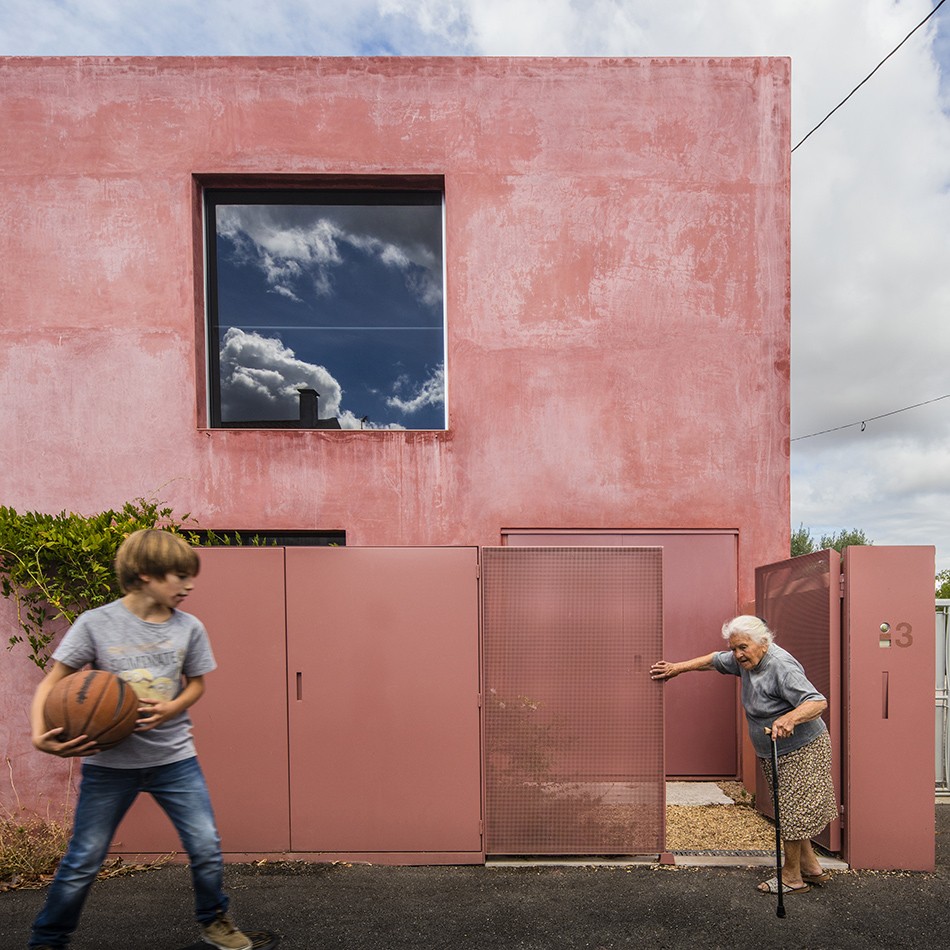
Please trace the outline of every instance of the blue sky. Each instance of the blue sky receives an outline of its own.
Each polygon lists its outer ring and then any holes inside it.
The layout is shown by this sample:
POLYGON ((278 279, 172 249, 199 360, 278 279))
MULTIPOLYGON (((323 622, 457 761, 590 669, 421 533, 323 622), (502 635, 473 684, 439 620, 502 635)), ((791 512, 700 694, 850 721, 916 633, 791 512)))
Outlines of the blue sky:
MULTIPOLYGON (((950 9, 948 3, 792 156, 792 437, 792 523, 803 523, 817 535, 855 526, 879 544, 935 544, 939 567, 950 568, 950 398, 859 426, 861 421, 950 393, 950 9), (840 425, 832 434, 801 438, 840 425)), ((210 0, 198 5, 189 0, 5 0, 0 9, 0 53, 8 55, 466 55, 705 56, 780 55, 792 57, 793 142, 797 142, 858 84, 933 8, 937 0, 577 0, 352 0, 344 6, 323 0, 210 0)), ((342 410, 355 386, 347 381, 342 410)))
POLYGON ((216 306, 212 306, 220 347, 219 371, 222 423, 295 419, 299 409, 297 391, 302 385, 319 393, 320 418, 338 418, 344 428, 445 429, 444 351, 445 347, 442 272, 442 193, 415 195, 388 193, 382 205, 378 193, 368 196, 339 193, 301 203, 300 191, 284 196, 287 203, 276 203, 279 195, 271 191, 264 203, 252 203, 241 193, 220 194, 208 214, 216 223, 216 306))

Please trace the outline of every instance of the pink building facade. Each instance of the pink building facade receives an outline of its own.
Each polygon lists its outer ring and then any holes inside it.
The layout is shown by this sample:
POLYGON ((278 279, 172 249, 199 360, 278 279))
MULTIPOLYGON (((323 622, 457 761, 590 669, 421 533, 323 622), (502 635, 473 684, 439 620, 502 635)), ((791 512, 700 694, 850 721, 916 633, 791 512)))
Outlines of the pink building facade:
MULTIPOLYGON (((347 546, 499 546, 510 532, 658 533, 723 532, 735 538, 735 563, 725 589, 738 610, 754 602, 754 567, 787 556, 789 528, 789 61, 782 59, 328 59, 0 59, 0 119, 5 155, 0 172, 0 239, 3 243, 0 502, 22 510, 94 512, 152 494, 207 529, 344 532, 347 546), (280 429, 215 424, 206 221, 208 190, 398 189, 442 193, 443 429, 280 429)), ((46 769, 21 741, 22 705, 6 685, 24 679, 25 661, 14 654, 0 664, 7 745, 28 775, 46 769)), ((693 633, 712 650, 719 635, 714 625, 693 633)))

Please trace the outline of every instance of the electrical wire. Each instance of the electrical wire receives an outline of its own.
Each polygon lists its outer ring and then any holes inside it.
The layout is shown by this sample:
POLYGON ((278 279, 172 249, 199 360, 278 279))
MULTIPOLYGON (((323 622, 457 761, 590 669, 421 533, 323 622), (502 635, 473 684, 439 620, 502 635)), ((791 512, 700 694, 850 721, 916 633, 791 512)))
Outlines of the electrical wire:
POLYGON ((792 148, 791 152, 795 151, 861 88, 884 64, 890 58, 900 49, 915 32, 937 13, 946 0, 940 0, 927 16, 910 31, 905 37, 871 72, 864 80, 860 83, 813 128, 792 148))
POLYGON ((838 431, 856 426, 861 426, 861 432, 865 431, 867 423, 873 421, 904 412, 916 408, 934 403, 944 399, 950 398, 950 394, 946 394, 939 397, 905 407, 875 416, 856 422, 819 431, 790 439, 791 442, 799 441, 805 439, 832 432, 838 431))
MULTIPOLYGON (((939 0, 927 16, 916 25, 892 51, 840 102, 791 149, 791 153, 796 150, 856 93, 910 38, 918 30, 934 16, 947 0, 939 0)), ((860 421, 826 429, 790 439, 790 442, 800 441, 820 435, 860 426, 862 432, 866 430, 867 423, 950 398, 950 393, 939 397, 868 418, 860 421)))

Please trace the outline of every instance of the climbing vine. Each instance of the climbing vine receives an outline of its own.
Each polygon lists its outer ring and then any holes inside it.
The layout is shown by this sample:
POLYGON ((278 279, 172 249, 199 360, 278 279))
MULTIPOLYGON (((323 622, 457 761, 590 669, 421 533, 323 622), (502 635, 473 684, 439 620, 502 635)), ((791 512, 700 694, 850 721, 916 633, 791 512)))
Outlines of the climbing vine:
POLYGON ((0 506, 0 593, 15 603, 19 629, 9 637, 9 650, 23 644, 30 650, 29 659, 43 670, 48 663, 53 639, 82 612, 109 602, 121 596, 113 571, 113 562, 117 548, 124 538, 137 529, 158 527, 178 533, 191 543, 221 543, 219 538, 202 536, 184 527, 190 516, 175 519, 172 509, 153 499, 139 498, 124 504, 119 510, 109 510, 90 516, 64 512, 54 515, 35 512, 19 513, 11 508, 0 506))

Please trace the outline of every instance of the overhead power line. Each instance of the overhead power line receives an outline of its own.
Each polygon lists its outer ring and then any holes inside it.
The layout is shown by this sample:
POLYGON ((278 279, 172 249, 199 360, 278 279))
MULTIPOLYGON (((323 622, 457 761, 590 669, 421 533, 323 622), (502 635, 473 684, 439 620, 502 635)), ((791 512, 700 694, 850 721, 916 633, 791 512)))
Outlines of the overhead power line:
POLYGON ((864 79, 790 150, 794 152, 861 88, 884 64, 891 57, 900 49, 915 32, 934 16, 946 0, 940 0, 926 17, 917 24, 905 37, 864 79))
POLYGON ((867 423, 916 408, 934 403, 941 400, 950 398, 950 393, 939 397, 868 418, 860 421, 823 430, 794 438, 790 440, 792 442, 814 437, 820 435, 845 429, 857 426, 861 426, 863 432, 867 423))

